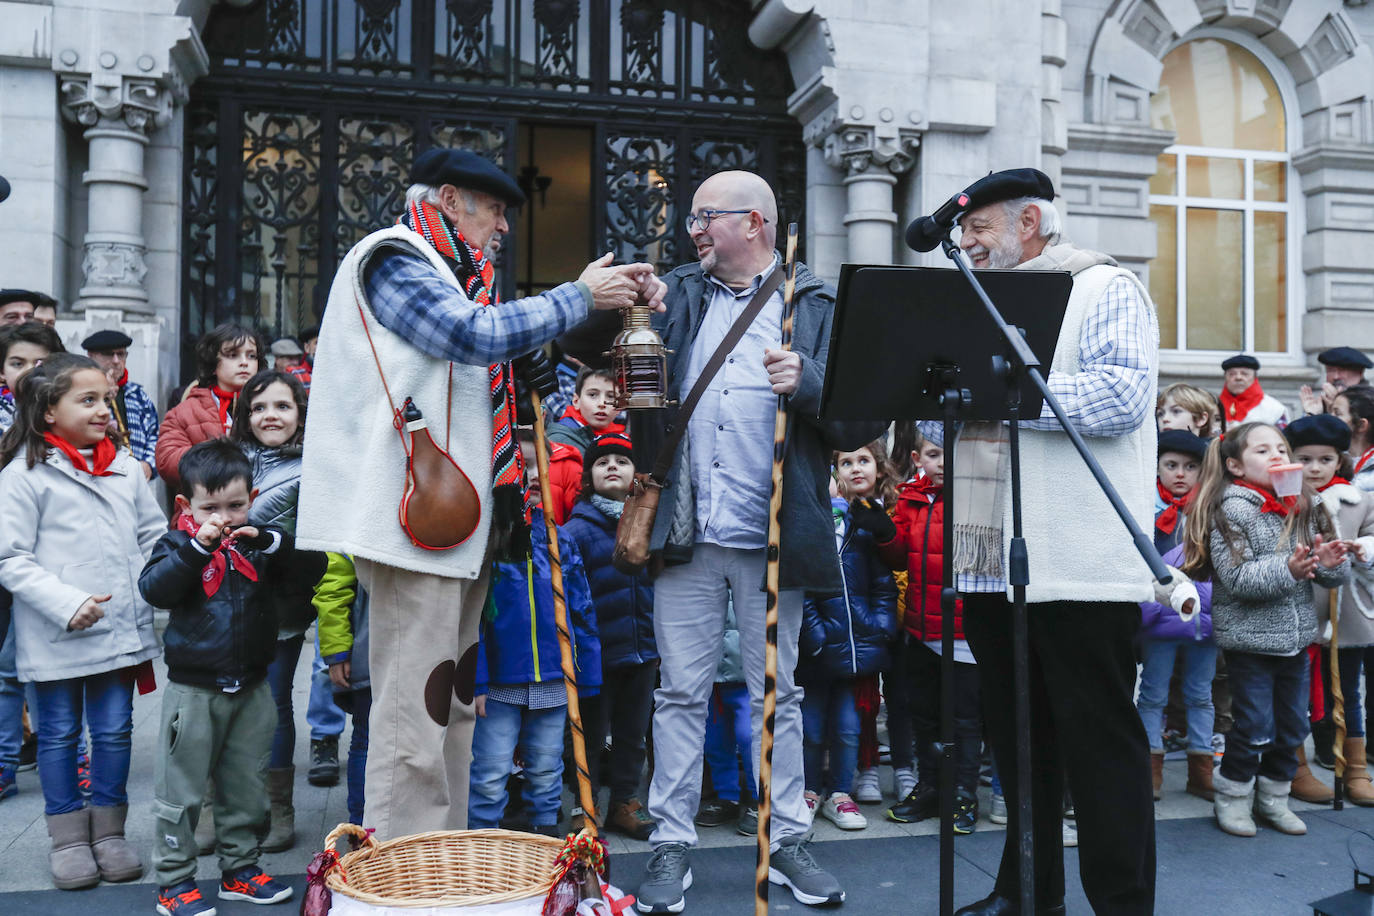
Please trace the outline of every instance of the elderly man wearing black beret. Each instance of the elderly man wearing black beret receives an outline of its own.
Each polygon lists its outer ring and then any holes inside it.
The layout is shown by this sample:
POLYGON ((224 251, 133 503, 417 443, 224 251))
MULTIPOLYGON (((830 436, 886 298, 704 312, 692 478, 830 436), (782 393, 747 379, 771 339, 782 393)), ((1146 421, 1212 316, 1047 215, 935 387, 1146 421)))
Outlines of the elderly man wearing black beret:
POLYGON ((1324 368, 1324 383, 1319 394, 1309 385, 1302 386, 1299 391, 1304 414, 1311 415, 1329 412, 1335 397, 1347 388, 1366 384, 1365 373, 1367 369, 1374 368, 1374 363, 1366 354, 1352 347, 1341 346, 1327 349, 1319 353, 1317 359, 1324 368))
POLYGON ((87 355, 105 371, 114 390, 112 418, 116 423, 121 444, 128 449, 140 463, 146 478, 151 480, 156 474, 155 454, 159 430, 159 416, 156 405, 142 386, 130 380, 127 366, 128 350, 133 341, 126 333, 113 329, 104 329, 89 335, 81 344, 87 355))
MULTIPOLYGON (((1061 823, 1064 784, 1072 790, 1080 838, 1080 874, 1086 896, 1098 914, 1150 914, 1153 910, 1155 872, 1154 821, 1148 741, 1133 703, 1136 669, 1133 641, 1140 624, 1139 602, 1153 595, 1149 572, 1084 464, 1046 406, 1040 417, 1022 422, 1023 522, 1030 560, 1029 631, 1036 914, 1062 914, 1064 889, 1061 823)), ((1074 276, 1071 293, 1047 376, 1048 384, 1144 529, 1151 528, 1156 458, 1153 414, 1157 384, 1158 325, 1148 294, 1137 278, 1107 256, 1064 241, 1050 178, 1033 168, 992 173, 965 189, 970 199, 960 219, 960 247, 975 267, 1068 271, 1074 276)), ((954 548, 955 586, 963 594, 965 635, 979 665, 986 731, 1007 796, 1010 822, 993 894, 958 911, 965 916, 1009 916, 1020 911, 1011 602, 1006 573, 1010 520, 1008 440, 1005 423, 968 423, 955 443, 954 548)), ((943 445, 940 423, 922 423, 922 435, 943 445)))
POLYGON ((371 749, 367 769, 366 821, 382 837, 466 826, 478 630, 494 549, 505 557, 528 549, 522 509, 523 464, 514 433, 516 405, 513 359, 534 350, 600 309, 622 308, 643 300, 660 310, 664 286, 647 263, 613 267, 609 254, 588 265, 579 278, 536 296, 498 304, 493 265, 487 254, 509 229, 505 211, 525 202, 517 183, 489 161, 469 151, 436 148, 417 157, 399 224, 373 232, 350 250, 335 276, 318 338, 303 459, 297 539, 302 548, 350 553, 370 600, 371 749), (406 494, 409 437, 419 421, 402 425, 399 413, 407 402, 419 410, 432 438, 465 475, 481 506, 476 526, 460 543, 442 550, 424 546, 403 523, 424 511, 424 496, 409 497, 410 516, 399 512, 406 494))
POLYGON ((1224 374, 1224 386, 1220 397, 1222 430, 1246 422, 1259 422, 1277 425, 1281 428, 1287 425, 1286 410, 1281 402, 1264 392, 1258 377, 1261 364, 1257 358, 1249 354, 1241 353, 1228 358, 1221 363, 1224 374))

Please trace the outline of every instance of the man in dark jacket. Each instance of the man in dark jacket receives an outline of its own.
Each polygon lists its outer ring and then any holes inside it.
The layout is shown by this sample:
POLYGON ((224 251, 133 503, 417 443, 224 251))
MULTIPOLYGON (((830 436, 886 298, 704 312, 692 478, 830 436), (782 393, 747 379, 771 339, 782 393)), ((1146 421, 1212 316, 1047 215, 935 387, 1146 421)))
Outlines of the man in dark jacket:
POLYGON ((245 525, 253 499, 251 464, 236 444, 221 438, 193 446, 179 462, 179 527, 161 537, 139 579, 140 592, 151 605, 171 611, 164 647, 170 682, 164 691, 155 779, 155 866, 159 913, 196 914, 208 908, 194 882, 198 845, 193 837, 207 780, 213 778, 216 789, 215 819, 222 879, 218 897, 270 904, 290 898, 293 889, 265 875, 258 866, 260 832, 269 811, 263 770, 276 724, 276 707, 265 679, 274 655, 278 625, 262 588, 268 566, 290 552, 289 537, 279 530, 245 525))
MULTIPOLYGON (((832 594, 842 588, 826 482, 832 449, 860 447, 881 432, 880 424, 826 424, 818 419, 834 291, 798 263, 792 350, 781 350, 782 294, 775 292, 713 379, 693 414, 663 489, 652 542, 667 565, 655 584, 655 632, 662 663, 654 720, 655 766, 648 809, 659 825, 650 840, 655 849, 636 899, 640 912, 680 912, 691 880, 687 849, 697 840, 693 823, 699 800, 704 727, 713 674, 720 658, 727 598, 733 595, 756 735, 760 734, 764 683, 764 573, 774 418, 779 394, 788 398, 789 431, 784 473, 779 612, 771 880, 789 887, 803 904, 839 903, 845 895, 837 880, 817 865, 803 842, 811 821, 803 796, 801 693, 794 683, 803 588, 832 594)), ((668 397, 685 398, 729 328, 773 271, 781 269, 776 249, 777 208, 772 190, 757 174, 724 171, 708 178, 696 191, 687 225, 701 263, 680 267, 667 275, 666 311, 653 319, 668 349, 668 397)), ((632 440, 661 441, 661 433, 636 416, 632 440)))

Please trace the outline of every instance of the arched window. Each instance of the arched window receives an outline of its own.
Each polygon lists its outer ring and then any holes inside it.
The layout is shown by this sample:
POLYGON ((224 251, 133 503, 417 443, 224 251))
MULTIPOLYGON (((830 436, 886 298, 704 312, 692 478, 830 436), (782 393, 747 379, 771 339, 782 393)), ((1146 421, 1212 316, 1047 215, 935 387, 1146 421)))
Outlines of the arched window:
POLYGON ((1290 348, 1290 240, 1295 236, 1285 107, 1275 80, 1256 56, 1235 43, 1205 37, 1179 46, 1164 57, 1160 88, 1151 100, 1152 125, 1175 133, 1175 143, 1163 152, 1150 185, 1150 212, 1157 231, 1157 256, 1149 265, 1149 290, 1158 310, 1162 348, 1182 351, 1287 352, 1290 348))

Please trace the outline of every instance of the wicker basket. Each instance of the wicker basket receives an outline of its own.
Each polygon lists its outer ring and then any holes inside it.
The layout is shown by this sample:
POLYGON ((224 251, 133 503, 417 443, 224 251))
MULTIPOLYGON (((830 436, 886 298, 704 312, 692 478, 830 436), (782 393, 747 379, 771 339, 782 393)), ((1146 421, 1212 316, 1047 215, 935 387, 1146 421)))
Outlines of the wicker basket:
MULTIPOLYGON (((402 908, 454 909, 464 913, 478 908, 503 913, 520 912, 518 901, 530 901, 530 913, 537 914, 552 883, 554 861, 563 845, 561 839, 505 830, 435 831, 405 836, 379 843, 361 827, 342 823, 326 837, 325 848, 331 850, 344 835, 362 838, 363 847, 341 856, 339 866, 329 872, 326 882, 330 892, 377 909, 402 908)), ((364 908, 336 905, 333 909, 359 913, 364 908)))

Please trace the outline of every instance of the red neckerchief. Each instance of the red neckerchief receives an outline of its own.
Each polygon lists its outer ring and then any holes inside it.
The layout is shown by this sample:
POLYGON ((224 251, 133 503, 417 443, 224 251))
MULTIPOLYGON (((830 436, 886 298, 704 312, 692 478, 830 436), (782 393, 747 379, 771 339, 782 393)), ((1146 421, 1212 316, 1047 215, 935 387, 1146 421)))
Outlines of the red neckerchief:
POLYGON ((941 498, 943 490, 942 486, 935 484, 932 478, 926 475, 922 475, 902 485, 899 495, 903 498, 925 504, 931 504, 941 498))
POLYGON ((1165 534, 1172 534, 1176 528, 1180 515, 1188 506, 1195 490, 1191 490, 1182 497, 1174 496, 1157 477, 1157 491, 1159 495, 1166 503, 1166 508, 1156 517, 1155 524, 1156 529, 1165 534))
MULTIPOLYGON (((564 412, 563 417, 573 419, 579 426, 590 428, 586 419, 575 406, 569 405, 564 412)), ((595 431, 597 436, 613 434, 625 434, 626 426, 613 421, 605 427, 595 431)))
POLYGON ((1363 453, 1363 454, 1357 462, 1354 469, 1354 473, 1358 474, 1361 470, 1374 456, 1374 448, 1372 448, 1363 453))
MULTIPOLYGON (((233 554, 233 568, 252 581, 257 582, 258 578, 256 570, 248 560, 238 549, 235 542, 229 538, 222 538, 219 544, 211 554, 207 565, 201 575, 203 588, 207 597, 214 596, 221 584, 228 568, 228 555, 233 554)), ((179 517, 177 527, 195 539, 198 527, 189 513, 182 513, 179 517)))
POLYGON ((1319 492, 1323 492, 1329 488, 1338 484, 1349 484, 1351 481, 1341 476, 1337 475, 1325 484, 1316 488, 1319 492))
MULTIPOLYGON (((1273 491, 1256 485, 1241 478, 1232 478, 1231 483, 1237 486, 1249 489, 1261 495, 1263 499, 1259 510, 1263 513, 1276 513, 1287 517, 1292 506, 1278 499, 1273 491)), ((1286 497, 1285 500, 1292 500, 1296 503, 1296 497, 1286 497)))
POLYGON ((218 408, 220 423, 226 434, 230 431, 232 422, 230 412, 238 393, 227 391, 215 385, 211 387, 211 391, 216 400, 218 408))
POLYGON ((127 385, 129 378, 129 374, 126 368, 123 373, 116 383, 119 388, 123 388, 127 385))
POLYGON ((94 447, 93 467, 88 465, 84 455, 70 442, 51 432, 45 432, 42 437, 50 445, 66 455, 76 470, 96 476, 109 476, 113 473, 108 469, 117 455, 117 448, 109 438, 102 438, 94 447))
POLYGON ((1224 387, 1219 397, 1225 413, 1225 418, 1228 424, 1242 422, 1252 409, 1259 405, 1265 395, 1258 379, 1256 379, 1248 388, 1239 395, 1233 395, 1224 387))

